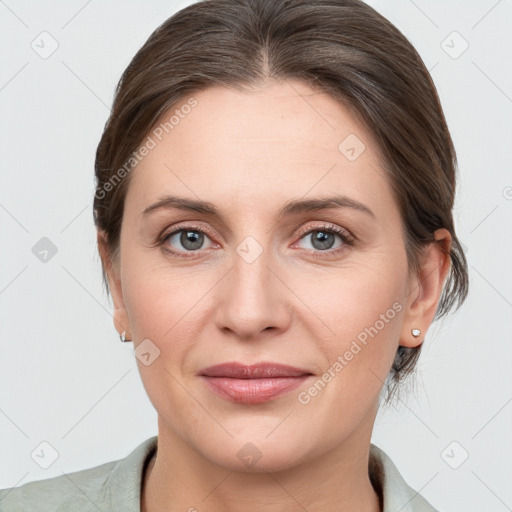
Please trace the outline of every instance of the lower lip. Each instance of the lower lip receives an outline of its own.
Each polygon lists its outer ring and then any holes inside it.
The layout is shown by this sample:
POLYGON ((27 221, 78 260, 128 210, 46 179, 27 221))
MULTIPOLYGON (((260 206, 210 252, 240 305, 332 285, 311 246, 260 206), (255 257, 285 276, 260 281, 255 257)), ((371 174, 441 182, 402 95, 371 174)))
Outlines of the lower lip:
POLYGON ((237 403, 253 404, 262 403, 273 399, 282 394, 297 388, 307 380, 312 375, 305 375, 298 377, 284 377, 272 378, 250 379, 242 379, 222 377, 214 377, 202 376, 209 388, 218 395, 224 398, 237 403))

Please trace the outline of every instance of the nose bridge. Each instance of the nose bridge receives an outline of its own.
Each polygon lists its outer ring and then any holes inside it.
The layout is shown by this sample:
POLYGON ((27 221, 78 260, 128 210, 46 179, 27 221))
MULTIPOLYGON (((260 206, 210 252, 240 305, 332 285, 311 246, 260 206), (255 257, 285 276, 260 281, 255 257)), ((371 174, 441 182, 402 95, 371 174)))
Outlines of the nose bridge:
POLYGON ((271 262, 271 255, 268 246, 264 248, 254 237, 249 236, 236 247, 236 254, 233 259, 233 284, 237 286, 242 293, 248 293, 253 296, 257 294, 267 295, 270 291, 270 284, 269 280, 270 274, 269 266, 271 262))
POLYGON ((247 236, 236 248, 236 253, 233 259, 233 273, 231 283, 231 296, 236 298, 239 309, 243 312, 245 317, 249 318, 251 310, 254 316, 261 315, 262 312, 269 307, 269 303, 276 299, 272 294, 271 273, 269 269, 271 255, 268 246, 264 247, 252 236, 247 236))
MULTIPOLYGON (((283 328, 287 322, 284 290, 280 290, 272 270, 272 253, 269 247, 269 241, 260 243, 255 236, 249 235, 240 242, 233 253, 233 267, 220 291, 222 295, 217 313, 217 321, 219 328, 228 328, 243 337, 255 336, 261 331, 270 327, 283 328)), ((265 234, 263 228, 258 238, 263 239, 265 234)))

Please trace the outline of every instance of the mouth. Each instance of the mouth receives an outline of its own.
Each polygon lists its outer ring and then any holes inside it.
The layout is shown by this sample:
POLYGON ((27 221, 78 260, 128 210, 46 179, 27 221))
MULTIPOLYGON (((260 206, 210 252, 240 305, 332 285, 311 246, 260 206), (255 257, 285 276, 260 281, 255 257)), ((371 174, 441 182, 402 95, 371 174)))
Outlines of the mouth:
POLYGON ((246 365, 235 362, 230 362, 209 367, 201 370, 199 374, 209 389, 224 399, 238 403, 251 404, 263 403, 273 399, 300 386, 314 374, 307 370, 277 363, 261 363, 253 365, 246 365))

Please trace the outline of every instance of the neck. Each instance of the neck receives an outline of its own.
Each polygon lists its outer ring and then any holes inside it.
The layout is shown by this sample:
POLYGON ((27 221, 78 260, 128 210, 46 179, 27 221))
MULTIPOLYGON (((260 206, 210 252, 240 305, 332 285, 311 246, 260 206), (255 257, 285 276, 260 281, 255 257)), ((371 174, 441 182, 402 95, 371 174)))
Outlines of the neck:
POLYGON ((361 512, 381 512, 379 498, 371 483, 368 473, 369 441, 361 446, 344 443, 315 459, 286 470, 270 473, 247 473, 232 471, 221 467, 199 456, 176 438, 162 438, 159 432, 157 455, 149 462, 142 487, 141 512, 166 512, 211 510, 257 512, 264 503, 266 512, 313 512, 329 510, 340 512, 357 510, 361 512))

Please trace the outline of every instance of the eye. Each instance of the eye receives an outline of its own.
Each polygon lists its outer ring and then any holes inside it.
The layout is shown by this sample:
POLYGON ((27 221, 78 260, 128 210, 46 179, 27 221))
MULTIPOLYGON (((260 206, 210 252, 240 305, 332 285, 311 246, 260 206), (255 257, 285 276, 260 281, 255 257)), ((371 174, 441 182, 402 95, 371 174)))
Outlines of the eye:
MULTIPOLYGON (((195 256, 196 253, 208 248, 208 240, 210 243, 210 247, 217 246, 210 238, 208 230, 195 226, 189 225, 176 228, 169 232, 163 234, 157 242, 162 248, 166 252, 173 256, 186 258, 195 256)), ((355 239, 349 232, 333 224, 329 224, 312 228, 304 228, 299 231, 300 240, 310 241, 314 257, 321 257, 336 254, 341 251, 345 250, 350 246, 354 245, 355 239), (336 239, 338 239, 338 243, 336 246, 336 239)))
POLYGON ((299 234, 302 235, 301 240, 309 241, 312 250, 318 252, 322 252, 331 254, 336 253, 354 244, 354 238, 345 230, 334 225, 330 224, 329 225, 319 226, 306 231, 302 230, 299 234), (340 240, 336 246, 336 239, 340 240))
POLYGON ((205 230, 194 226, 185 226, 163 235, 160 244, 165 245, 164 250, 177 256, 189 257, 186 252, 193 253, 206 248, 206 241, 210 240, 205 230))

